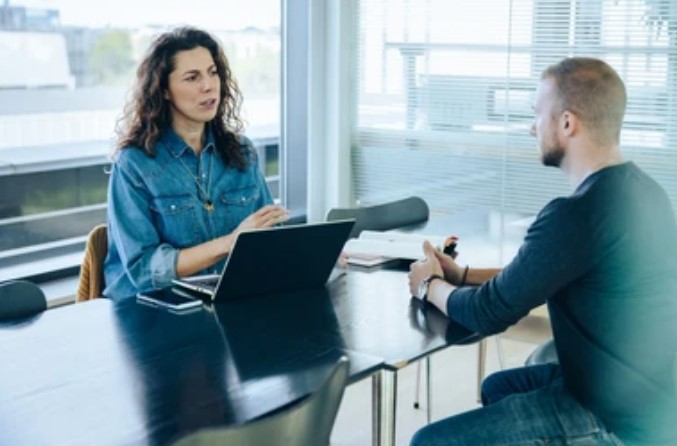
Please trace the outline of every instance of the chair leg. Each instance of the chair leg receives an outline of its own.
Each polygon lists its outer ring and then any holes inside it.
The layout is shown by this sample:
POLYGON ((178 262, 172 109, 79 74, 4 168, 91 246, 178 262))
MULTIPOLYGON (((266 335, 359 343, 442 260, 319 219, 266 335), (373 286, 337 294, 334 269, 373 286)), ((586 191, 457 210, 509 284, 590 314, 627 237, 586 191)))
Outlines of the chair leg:
POLYGON ((431 423, 432 409, 432 394, 431 371, 432 370, 431 363, 431 356, 426 356, 426 377, 427 399, 427 423, 429 424, 431 423))
POLYGON ((486 345, 486 339, 483 338, 479 341, 478 346, 478 356, 477 379, 477 402, 481 404, 481 385, 484 378, 485 373, 486 345))
MULTIPOLYGON (((430 424, 432 416, 432 395, 431 372, 431 360, 430 356, 426 356, 425 360, 426 372, 426 400, 427 404, 426 411, 427 423, 430 424)), ((415 398, 413 405, 415 409, 420 409, 420 400, 421 374, 422 360, 417 363, 416 385, 415 398)))
POLYGON ((499 361, 499 365, 500 369, 501 370, 505 369, 505 358, 501 340, 500 335, 495 335, 494 337, 496 344, 497 352, 499 361))
POLYGON ((417 410, 420 406, 420 395, 421 373, 421 363, 420 360, 417 364, 416 381, 416 385, 415 396, 413 406, 417 410))

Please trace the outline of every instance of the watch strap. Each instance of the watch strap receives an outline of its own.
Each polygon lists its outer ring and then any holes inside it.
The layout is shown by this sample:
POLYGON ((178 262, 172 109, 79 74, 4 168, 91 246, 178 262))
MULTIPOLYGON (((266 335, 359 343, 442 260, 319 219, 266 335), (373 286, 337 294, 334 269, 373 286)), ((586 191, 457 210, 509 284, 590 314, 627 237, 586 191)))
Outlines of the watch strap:
POLYGON ((438 279, 445 280, 440 275, 434 274, 428 277, 429 278, 424 279, 424 283, 426 284, 425 290, 426 290, 425 294, 421 297, 421 300, 426 303, 428 299, 429 289, 430 284, 433 280, 438 279))

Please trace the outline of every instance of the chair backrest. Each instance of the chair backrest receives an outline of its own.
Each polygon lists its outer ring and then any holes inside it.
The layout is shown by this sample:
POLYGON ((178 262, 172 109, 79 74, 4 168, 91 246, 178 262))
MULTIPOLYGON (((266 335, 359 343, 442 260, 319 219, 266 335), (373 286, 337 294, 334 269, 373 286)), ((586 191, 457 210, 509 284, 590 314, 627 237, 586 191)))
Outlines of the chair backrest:
POLYGON ((546 364, 549 363, 553 363, 557 364, 559 362, 555 344, 554 339, 550 339, 537 347, 534 351, 530 354, 525 363, 526 366, 546 364))
POLYGON ((243 425, 225 428, 207 428, 182 438, 172 446, 200 446, 223 445, 254 446, 327 446, 336 415, 342 398, 349 371, 349 360, 343 356, 335 366, 329 376, 318 390, 308 397, 273 414, 243 425))
POLYGON ((107 225, 101 224, 92 229, 88 236, 83 262, 80 271, 80 275, 76 297, 76 301, 80 302, 100 297, 105 287, 103 269, 104 263, 108 250, 107 225))
POLYGON ((327 221, 355 218, 356 222, 351 232, 350 237, 357 237, 362 230, 369 230, 384 231, 427 221, 429 217, 429 208, 425 201, 419 197, 410 197, 404 199, 373 206, 353 208, 335 208, 330 210, 326 217, 327 221))
POLYGON ((41 289, 36 285, 30 282, 21 280, 0 283, 0 321, 5 321, 19 318, 32 316, 42 312, 47 308, 47 304, 45 296, 41 289))

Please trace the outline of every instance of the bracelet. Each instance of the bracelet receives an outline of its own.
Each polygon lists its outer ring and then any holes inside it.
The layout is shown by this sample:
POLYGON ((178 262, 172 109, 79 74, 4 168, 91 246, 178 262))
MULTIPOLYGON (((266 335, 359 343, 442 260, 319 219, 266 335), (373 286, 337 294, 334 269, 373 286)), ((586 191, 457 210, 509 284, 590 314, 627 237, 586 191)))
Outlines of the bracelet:
POLYGON ((459 287, 465 286, 469 269, 469 265, 467 265, 464 270, 461 281, 459 285, 459 287))
POLYGON ((425 287, 425 290, 423 296, 420 296, 422 302, 425 303, 428 301, 429 287, 433 280, 437 279, 444 280, 443 276, 438 275, 434 274, 429 277, 423 280, 423 283, 425 287))

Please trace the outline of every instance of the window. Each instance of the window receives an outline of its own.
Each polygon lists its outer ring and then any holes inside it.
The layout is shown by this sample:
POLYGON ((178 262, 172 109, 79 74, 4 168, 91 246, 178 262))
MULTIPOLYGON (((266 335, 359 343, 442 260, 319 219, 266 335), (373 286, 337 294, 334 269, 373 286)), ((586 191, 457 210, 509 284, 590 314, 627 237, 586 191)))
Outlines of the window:
POLYGON ((353 144, 354 197, 362 204, 372 204, 416 194, 427 200, 434 212, 455 212, 473 207, 523 215, 533 215, 551 199, 571 192, 562 173, 540 166, 535 139, 529 136, 532 98, 542 70, 564 57, 576 55, 598 57, 610 63, 625 81, 630 96, 621 143, 624 156, 647 170, 667 191, 673 203, 677 206, 677 15, 677 3, 669 0, 478 0, 460 5, 444 0, 359 0, 357 11, 356 127, 353 144))
POLYGON ((94 225, 105 221, 108 155, 114 144, 115 123, 120 116, 137 66, 152 38, 158 33, 173 27, 187 24, 208 30, 221 41, 243 93, 247 134, 257 146, 265 175, 275 198, 280 196, 280 95, 281 21, 280 0, 251 0, 247 2, 204 0, 194 0, 189 7, 179 2, 134 2, 126 0, 83 8, 83 3, 73 0, 13 0, 0 3, 0 104, 0 280, 31 274, 36 268, 26 268, 21 264, 42 258, 51 259, 55 266, 79 264, 85 236, 94 225))

